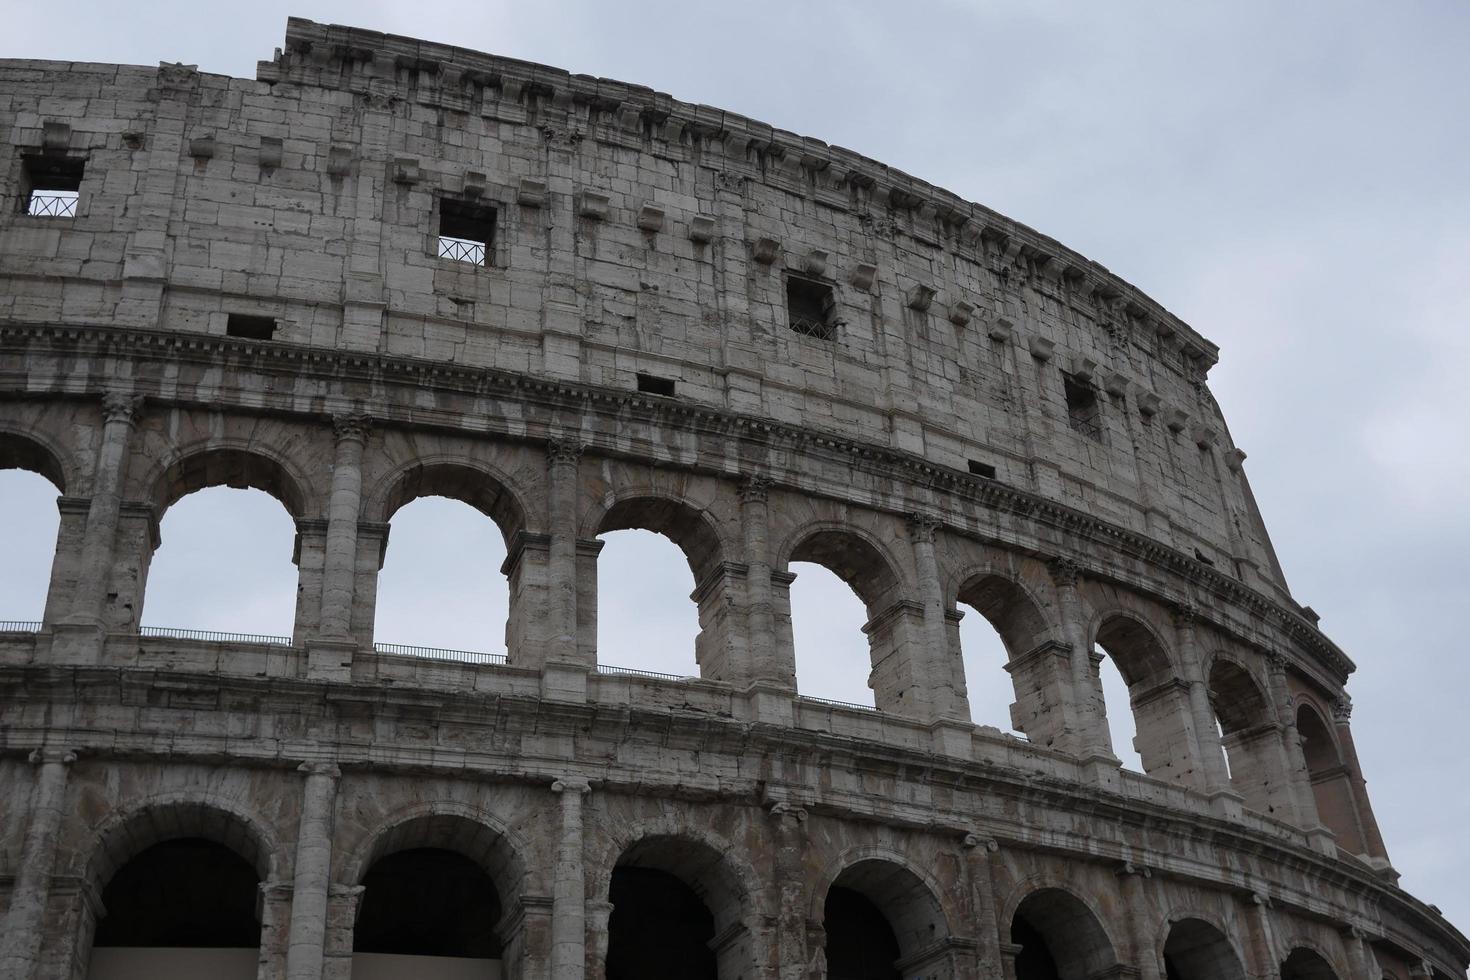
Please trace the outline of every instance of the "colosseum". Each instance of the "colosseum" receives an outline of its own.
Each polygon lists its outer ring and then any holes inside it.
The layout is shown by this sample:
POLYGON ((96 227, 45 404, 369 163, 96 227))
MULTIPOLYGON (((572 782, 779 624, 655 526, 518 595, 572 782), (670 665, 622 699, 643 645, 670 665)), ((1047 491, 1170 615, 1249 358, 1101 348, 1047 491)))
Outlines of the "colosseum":
POLYGON ((186 67, 0 61, 0 467, 29 469, 56 484, 61 515, 43 622, 0 624, 0 977, 398 978, 829 980, 1446 980, 1466 974, 1470 940, 1398 885, 1356 761, 1345 683, 1354 665, 1289 593, 1207 376, 1218 348, 1127 282, 1029 227, 849 151, 641 87, 426 42, 291 19, 284 44, 250 81, 186 67), (185 495, 217 485, 265 490, 295 519, 298 590, 291 638, 147 630, 141 620, 161 516, 185 495), (374 642, 375 599, 390 517, 429 494, 471 504, 504 534, 510 604, 503 655, 447 656, 374 642), (681 678, 599 664, 597 566, 602 533, 635 527, 667 536, 684 553, 696 583, 698 676, 681 678), (873 707, 825 701, 797 690, 790 596, 793 561, 825 565, 865 604, 873 707), (971 722, 958 641, 961 616, 983 617, 1004 640, 1014 734, 971 722), (1126 679, 1143 773, 1123 769, 1113 751, 1098 667, 1106 655, 1126 679))

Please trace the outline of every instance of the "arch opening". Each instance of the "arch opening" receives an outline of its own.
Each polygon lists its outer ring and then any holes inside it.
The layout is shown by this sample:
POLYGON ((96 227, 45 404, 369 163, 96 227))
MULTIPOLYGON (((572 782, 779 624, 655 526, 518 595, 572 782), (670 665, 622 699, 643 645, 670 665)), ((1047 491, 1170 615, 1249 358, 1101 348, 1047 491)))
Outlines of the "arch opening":
POLYGON ((1296 724, 1319 819, 1335 836, 1339 846, 1350 853, 1361 854, 1366 850, 1357 815, 1357 801, 1347 767, 1344 763, 1338 745, 1322 716, 1309 703, 1302 703, 1297 709, 1296 724))
POLYGON ((959 623, 960 649, 963 662, 972 721, 1025 735, 1015 724, 1012 705, 1023 700, 1014 676, 1007 682, 1005 668, 1013 661, 1034 650, 1049 638, 1049 627, 1037 603, 1015 582, 999 575, 984 574, 969 578, 958 591, 957 602, 978 614, 962 616, 959 623))
POLYGON ((1096 631, 1095 644, 1105 655, 1096 668, 1103 697, 1097 708, 1101 727, 1109 733, 1119 760, 1132 769, 1132 754, 1119 746, 1120 741, 1136 750, 1138 769, 1155 778, 1189 781, 1195 772, 1193 723, 1186 688, 1176 677, 1169 656, 1153 630, 1132 615, 1114 614, 1103 620, 1096 631), (1131 717, 1134 735, 1129 742, 1113 735, 1114 728, 1126 728, 1131 717), (1107 667, 1116 667, 1118 678, 1108 679, 1107 667), (1127 696, 1117 683, 1120 678, 1127 696))
POLYGON ((363 890, 353 934, 354 974, 360 966, 379 976, 390 963, 400 975, 409 975, 412 966, 433 971, 439 958, 473 961, 483 967, 500 961, 504 945, 497 931, 503 913, 499 894, 489 874, 467 856, 444 848, 415 847, 385 855, 371 866, 362 880, 363 890), (382 960, 383 955, 399 958, 391 961, 382 960))
POLYGON ((815 530, 799 541, 786 558, 796 576, 789 593, 798 693, 876 707, 880 710, 901 710, 914 699, 913 688, 920 683, 937 679, 922 677, 916 646, 923 641, 916 611, 901 603, 901 583, 889 560, 870 542, 854 532, 831 528, 815 530), (866 663, 845 651, 863 648, 843 624, 856 621, 866 638, 866 663), (853 615, 857 608, 848 596, 855 595, 863 612, 853 615), (836 586, 826 572, 842 583, 845 589, 836 586), (815 565, 824 571, 815 575, 815 565))
POLYGON ((1274 812, 1282 781, 1273 757, 1279 740, 1277 727, 1272 724, 1270 706, 1262 690, 1248 672, 1237 663, 1217 657, 1211 665, 1208 680, 1209 693, 1232 790, 1240 794, 1246 805, 1261 812, 1274 812))
POLYGON ((1281 971, 1281 980, 1337 980, 1337 974, 1325 958, 1315 951, 1304 947, 1299 947, 1292 950, 1282 964, 1281 971))
POLYGON ((1016 980, 1084 980, 1117 965, 1116 955, 1110 940, 1094 914, 1082 901, 1062 889, 1045 888, 1027 896, 1016 909, 1011 922, 1011 942, 1021 947, 1015 959, 1016 980))
POLYGON ((385 643, 495 654, 505 654, 510 613, 510 587, 505 573, 506 541, 498 524, 487 520, 485 511, 449 495, 432 494, 413 498, 396 507, 390 519, 383 564, 378 577, 374 618, 374 638, 385 643))
POLYGON ((1231 942, 1219 929, 1207 922, 1194 918, 1186 918, 1171 923, 1163 951, 1166 980, 1245 980, 1244 967, 1231 942))
POLYGON ((865 859, 848 866, 830 883, 824 903, 825 956, 830 980, 893 980, 904 975, 946 975, 949 928, 941 907, 927 885, 915 873, 889 860, 865 859))
POLYGON ((203 837, 176 837, 146 845, 116 870, 102 891, 103 916, 95 926, 88 974, 89 980, 118 980, 138 976, 208 975, 219 980, 246 980, 256 975, 261 926, 258 916, 260 875, 254 865, 231 848, 203 837))
MULTIPOLYGON (((6 542, 5 562, 0 567, 0 594, 5 597, 0 613, 0 629, 22 629, 22 624, 37 623, 51 619, 56 611, 47 608, 60 554, 68 542, 63 540, 56 484, 34 467, 3 468, 10 460, 0 451, 0 500, 5 502, 0 517, 0 538, 6 542)), ((78 519, 68 536, 75 547, 80 547, 80 532, 85 519, 78 519)))
POLYGON ((701 841, 662 836, 642 839, 625 850, 614 866, 609 883, 609 900, 613 907, 609 921, 606 966, 606 980, 631 980, 654 976, 677 976, 703 980, 731 980, 747 972, 749 954, 742 924, 744 892, 719 853, 701 841))

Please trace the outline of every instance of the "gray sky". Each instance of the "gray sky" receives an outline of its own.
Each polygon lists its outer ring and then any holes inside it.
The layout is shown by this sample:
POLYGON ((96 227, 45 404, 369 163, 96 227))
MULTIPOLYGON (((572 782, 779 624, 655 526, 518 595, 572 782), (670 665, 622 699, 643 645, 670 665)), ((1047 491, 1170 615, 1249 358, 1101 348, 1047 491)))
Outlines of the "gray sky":
MULTIPOLYGON (((1356 660, 1354 732, 1377 815, 1405 887, 1470 928, 1470 856, 1464 844, 1470 784, 1464 711, 1470 682, 1463 617, 1470 609, 1470 436, 1464 377, 1470 345, 1470 167, 1470 6, 1448 0, 1253 2, 764 3, 385 3, 72 3, 63 26, 43 4, 11 4, 0 56, 153 64, 168 59, 245 77, 282 42, 287 14, 426 38, 650 86, 857 150, 1015 217, 1130 279, 1223 348, 1212 378, 1296 598, 1320 611, 1325 630, 1356 660)), ((290 633, 290 520, 263 495, 216 489, 185 499, 166 518, 144 619, 154 624, 290 633), (210 555, 229 554, 234 574, 211 581, 210 555)), ((504 549, 490 524, 451 502, 419 501, 395 518, 380 614, 380 640, 489 649, 501 641, 505 598, 495 572, 504 549)), ((693 610, 688 569, 669 543, 620 531, 603 552, 603 661, 692 673, 693 610), (674 660, 659 660, 645 649, 650 638, 674 660)), ((829 697, 866 701, 860 607, 819 570, 796 569, 797 656, 851 667, 801 679, 829 697)), ((16 555, 0 572, 1 616, 37 619, 54 530, 53 492, 32 479, 0 474, 0 533, 16 555)), ((1007 728, 1000 654, 974 615, 964 635, 979 720, 1007 728)))

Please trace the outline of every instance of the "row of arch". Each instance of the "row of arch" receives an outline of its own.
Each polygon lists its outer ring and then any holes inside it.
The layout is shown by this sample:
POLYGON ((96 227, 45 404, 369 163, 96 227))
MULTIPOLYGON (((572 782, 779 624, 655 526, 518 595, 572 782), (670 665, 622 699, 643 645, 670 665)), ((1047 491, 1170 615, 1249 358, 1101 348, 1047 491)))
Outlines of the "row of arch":
MULTIPOLYGON (((520 897, 534 874, 509 833, 471 810, 426 811, 422 808, 374 835, 364 849, 346 859, 338 915, 351 924, 338 938, 335 954, 352 958, 354 975, 428 975, 447 958, 494 967, 498 976, 517 977, 539 952, 528 948, 520 897), (385 974, 374 955, 394 956, 399 974, 385 974)), ((260 896, 279 871, 276 846, 236 813, 196 803, 148 806, 106 829, 85 870, 100 897, 80 923, 81 964, 91 961, 90 980, 103 980, 160 960, 157 950, 255 950, 264 964, 282 937, 273 934, 260 896), (142 952, 132 960, 118 950, 142 952)), ((608 841, 608 866, 590 873, 588 975, 618 980, 676 975, 691 980, 734 980, 760 971, 760 916, 753 913, 761 875, 737 852, 696 836, 650 835, 626 843, 608 841)), ((809 976, 815 980, 900 980, 907 975, 949 979, 970 974, 980 922, 945 906, 933 876, 895 853, 862 847, 846 856, 812 893, 805 930, 809 976)), ((1065 886, 1024 880, 998 903, 999 951, 1007 980, 1076 980, 1129 974, 1127 938, 1112 935, 1096 905, 1065 886)), ((1189 907, 1168 915, 1154 929, 1152 975, 1165 980, 1244 980, 1252 974, 1234 925, 1189 907)), ((1279 967, 1281 980, 1331 980, 1351 974, 1333 953, 1302 939, 1288 944, 1279 967)), ((231 958, 224 952, 217 962, 228 980, 231 958)))
MULTIPOLYGON (((1100 683, 1101 657, 1082 665, 1084 653, 1100 648, 1116 666, 1128 690, 1143 771, 1202 789, 1231 788, 1251 807, 1309 827, 1316 822, 1311 796, 1332 795, 1332 828, 1353 854, 1369 850, 1360 791, 1345 778, 1326 784, 1350 762, 1319 708, 1303 697, 1295 714, 1283 714, 1281 695, 1250 658, 1219 649, 1185 654, 1178 631, 1154 602, 1099 583, 1064 584, 1041 560, 992 549, 977 555, 947 536, 904 525, 903 520, 792 495, 779 495, 780 521, 768 518, 764 488, 735 490, 725 481, 591 457, 581 462, 575 493, 577 556, 577 647, 590 663, 596 661, 596 536, 635 527, 665 536, 681 550, 694 576, 700 628, 695 651, 702 678, 743 684, 759 678, 795 688, 795 653, 790 633, 789 566, 796 561, 821 565, 848 585, 864 605, 875 707, 922 718, 968 720, 967 687, 959 651, 960 606, 972 609, 996 629, 1015 693, 1011 722, 1033 742, 1078 753, 1109 752, 1108 720, 1100 683), (768 652, 764 664, 752 653, 758 639, 745 615, 759 604, 749 573, 761 563, 770 567, 768 652), (751 561, 747 502, 759 499, 763 532, 772 531, 764 563, 751 561), (1291 730, 1310 737, 1312 770, 1291 737, 1291 730), (1211 765, 1226 771, 1211 784, 1211 765)), ((380 564, 387 518, 423 495, 462 500, 493 521, 508 542, 512 609, 506 629, 508 654, 515 664, 537 643, 535 615, 557 586, 525 568, 552 524, 529 503, 547 479, 544 451, 526 447, 493 446, 497 461, 416 447, 407 434, 388 430, 373 438, 395 465, 363 464, 381 477, 366 482, 358 505, 359 559, 375 550, 380 564)), ((254 487, 278 499, 298 522, 298 644, 316 628, 323 571, 325 489, 309 468, 270 446, 294 441, 254 439, 244 448, 217 437, 193 448, 179 446, 160 429, 144 424, 118 482, 124 499, 142 497, 145 525, 187 494, 209 486, 254 487)), ((122 574, 111 583, 113 627, 137 630, 156 531, 118 529, 122 574)), ((37 434, 0 434, 0 467, 26 468, 53 480, 65 496, 81 468, 37 434)), ((370 562, 357 576, 351 620, 359 642, 371 647, 376 578, 370 562)), ((77 555, 63 556, 64 527, 53 573, 47 620, 64 612, 66 590, 78 584, 77 555)))

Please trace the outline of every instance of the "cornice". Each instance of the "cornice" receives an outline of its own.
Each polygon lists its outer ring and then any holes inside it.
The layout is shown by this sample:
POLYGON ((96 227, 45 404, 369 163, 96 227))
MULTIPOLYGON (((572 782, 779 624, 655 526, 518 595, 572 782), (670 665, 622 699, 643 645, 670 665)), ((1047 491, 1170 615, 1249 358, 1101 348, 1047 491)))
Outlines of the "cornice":
MULTIPOLYGON (((491 368, 456 365, 409 357, 155 329, 0 322, 0 351, 59 350, 122 357, 217 365, 226 360, 262 373, 345 381, 404 384, 416 389, 433 388, 472 395, 515 397, 543 403, 554 412, 573 410, 718 436, 769 450, 780 449, 837 460, 878 476, 943 493, 1053 529, 1069 539, 1097 543, 1110 551, 1146 562, 1187 586, 1245 611, 1277 631, 1340 687, 1355 668, 1351 660, 1300 612, 1162 542, 1035 493, 925 460, 922 456, 860 440, 706 405, 491 368)), ((91 397, 102 380, 85 378, 63 390, 40 390, 33 376, 14 388, 0 374, 0 398, 91 397)), ((1119 580, 1117 572, 1076 555, 1080 572, 1104 580, 1119 580)), ((137 393, 166 403, 178 397, 151 389, 151 378, 135 372, 137 393)), ((623 455, 621 448, 590 440, 587 447, 607 455, 623 455)), ((323 421, 329 423, 336 406, 324 410, 323 421)), ((391 414, 383 413, 379 424, 394 424, 391 414)), ((1176 602, 1188 597, 1162 596, 1176 602)))

